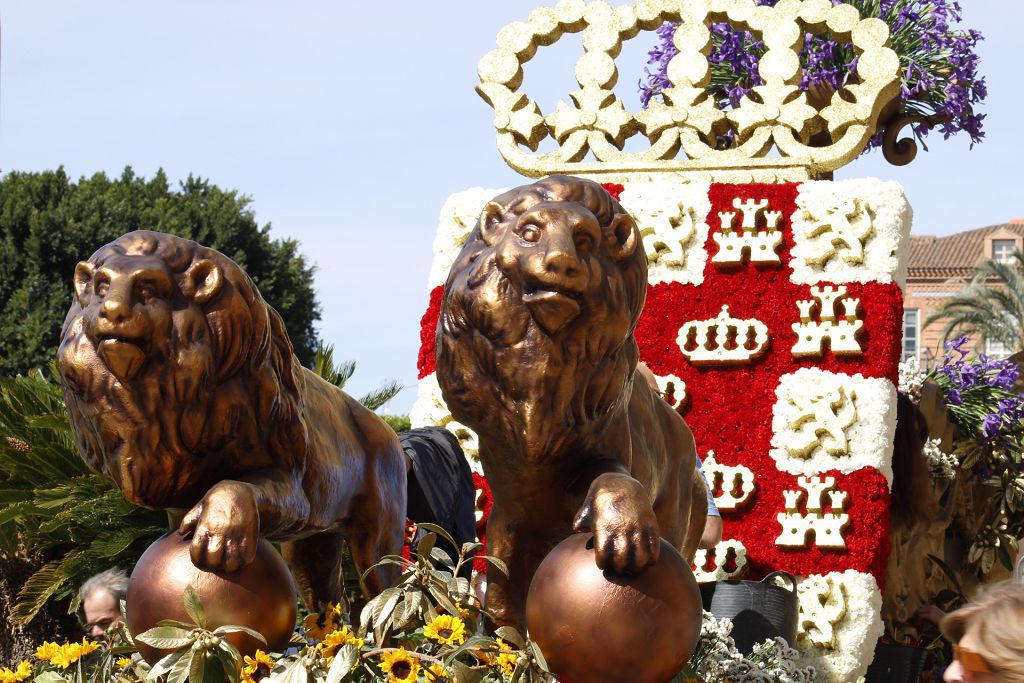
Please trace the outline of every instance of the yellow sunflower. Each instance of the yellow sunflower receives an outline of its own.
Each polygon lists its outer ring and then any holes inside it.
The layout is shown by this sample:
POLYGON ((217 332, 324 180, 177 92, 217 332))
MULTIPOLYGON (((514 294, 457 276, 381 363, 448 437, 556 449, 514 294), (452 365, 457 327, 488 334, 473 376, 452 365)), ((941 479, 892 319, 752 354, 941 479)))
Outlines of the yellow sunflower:
POLYGON ((5 667, 0 669, 0 683, 20 683, 28 678, 31 674, 31 666, 29 662, 25 661, 21 661, 13 671, 5 667))
POLYGON ((445 614, 436 617, 424 627, 424 635, 442 644, 448 644, 461 645, 466 639, 465 623, 459 617, 445 614))
POLYGON ((364 644, 364 640, 355 636, 355 635, 348 626, 344 627, 326 634, 317 648, 325 658, 328 664, 332 661, 338 650, 344 645, 350 643, 354 645, 357 650, 362 648, 364 644))
POLYGON ((398 650, 382 653, 382 662, 377 666, 388 676, 387 683, 411 683, 417 680, 420 667, 418 660, 412 656, 402 647, 398 650))
POLYGON ((511 677, 514 673, 518 656, 505 641, 498 637, 497 642, 499 650, 493 661, 501 670, 506 676, 511 677))
POLYGON ((35 657, 41 661, 50 661, 52 657, 60 652, 61 646, 54 642, 44 641, 43 645, 38 646, 35 653, 35 657))
POLYGON ((304 623, 307 639, 314 641, 322 641, 326 635, 342 626, 342 606, 333 602, 328 604, 327 608, 322 612, 318 614, 310 614, 305 618, 304 623))
POLYGON ((429 668, 425 669, 425 672, 429 681, 449 680, 450 678, 445 667, 438 663, 434 663, 429 668))
POLYGON ((125 669, 132 665, 132 658, 121 657, 116 660, 115 664, 121 669, 125 669))
POLYGON ((254 657, 244 656, 244 666, 242 670, 242 681, 249 683, 261 680, 269 676, 274 666, 274 661, 269 654, 257 648, 254 657))

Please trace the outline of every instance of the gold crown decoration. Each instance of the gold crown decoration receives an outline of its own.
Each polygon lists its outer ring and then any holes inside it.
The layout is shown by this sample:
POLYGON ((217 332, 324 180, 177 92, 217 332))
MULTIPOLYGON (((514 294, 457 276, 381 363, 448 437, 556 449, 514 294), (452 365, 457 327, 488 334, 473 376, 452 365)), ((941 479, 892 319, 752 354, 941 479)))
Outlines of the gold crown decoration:
POLYGON ((719 463, 716 458, 714 450, 709 450, 702 466, 703 471, 711 489, 715 504, 720 510, 733 511, 747 503, 755 489, 755 477, 753 471, 743 465, 729 466, 719 463), (716 495, 715 491, 721 486, 721 492, 716 495))
POLYGON ((511 167, 531 178, 560 172, 614 180, 639 173, 670 172, 705 175, 714 168, 717 181, 798 181, 831 171, 855 159, 876 129, 881 115, 899 95, 899 57, 890 47, 890 28, 878 18, 862 19, 857 8, 824 0, 781 0, 773 7, 755 5, 754 0, 640 0, 614 9, 604 1, 563 0, 555 6, 535 9, 526 21, 513 22, 498 32, 497 48, 480 59, 478 93, 493 107, 498 149, 511 167), (612 90, 618 77, 615 61, 624 42, 667 21, 680 22, 673 37, 679 53, 669 62, 666 74, 673 86, 663 91, 664 101, 652 100, 646 110, 630 113, 612 90), (767 47, 758 68, 762 82, 734 108, 722 111, 707 90, 710 80, 711 24, 719 21, 749 31, 767 47), (562 101, 546 116, 535 102, 519 90, 523 79, 522 65, 534 57, 539 47, 552 44, 566 34, 581 32, 584 52, 574 67, 580 89, 571 93, 572 106, 562 101), (858 56, 857 78, 820 105, 798 88, 801 77, 800 48, 806 33, 830 33, 834 39, 850 43, 858 56), (639 133, 648 139, 649 149, 634 152, 623 150, 626 140, 639 133), (551 136, 558 146, 550 152, 537 152, 541 142, 551 136), (735 131, 735 145, 720 145, 727 130, 735 131))
POLYGON ((769 340, 768 327, 763 323, 755 319, 744 320, 731 318, 728 305, 723 305, 720 314, 715 318, 703 321, 690 321, 683 325, 678 333, 677 342, 683 354, 693 365, 729 365, 750 363, 765 352, 769 340), (692 340, 694 347, 689 348, 692 340))
POLYGON ((782 233, 776 229, 783 213, 776 211, 766 210, 769 203, 767 199, 756 200, 750 199, 740 201, 738 197, 733 200, 734 208, 739 209, 742 215, 742 219, 739 232, 732 227, 737 213, 729 211, 718 213, 721 230, 711 235, 720 249, 712 258, 712 263, 719 267, 741 265, 745 259, 756 264, 782 264, 776 250, 782 243, 782 233), (766 221, 763 232, 757 228, 757 217, 763 210, 766 221))
POLYGON ((786 512, 777 514, 777 520, 782 527, 782 531, 775 542, 777 546, 792 547, 806 547, 808 537, 813 531, 814 543, 817 547, 838 548, 846 548, 843 532, 849 521, 849 515, 844 512, 847 502, 847 493, 836 489, 834 477, 809 477, 799 476, 797 482, 799 490, 783 490, 786 512), (800 501, 806 494, 806 513, 800 513, 799 508, 800 501), (824 512, 824 498, 828 496, 829 513, 824 512))
POLYGON ((845 286, 811 287, 810 292, 813 299, 796 301, 801 322, 792 324, 792 328, 798 339, 792 348, 792 355, 799 358, 824 356, 823 342, 828 339, 830 348, 833 354, 847 356, 862 355, 862 350, 857 337, 863 326, 863 321, 858 317, 859 299, 849 297, 845 286), (842 304, 843 312, 843 319, 837 319, 836 310, 836 303, 842 304), (812 311, 817 305, 819 313, 819 321, 813 320, 812 311))

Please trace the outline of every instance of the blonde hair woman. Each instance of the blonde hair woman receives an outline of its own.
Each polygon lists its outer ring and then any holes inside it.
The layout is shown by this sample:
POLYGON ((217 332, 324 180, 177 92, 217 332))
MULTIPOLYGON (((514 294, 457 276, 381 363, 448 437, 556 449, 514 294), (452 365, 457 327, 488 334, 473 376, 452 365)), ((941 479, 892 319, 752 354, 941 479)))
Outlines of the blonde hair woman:
POLYGON ((944 680, 950 683, 1024 683, 1024 587, 1010 581, 992 585, 972 602, 945 617, 941 624, 942 633, 954 643, 954 661, 945 672, 944 680))

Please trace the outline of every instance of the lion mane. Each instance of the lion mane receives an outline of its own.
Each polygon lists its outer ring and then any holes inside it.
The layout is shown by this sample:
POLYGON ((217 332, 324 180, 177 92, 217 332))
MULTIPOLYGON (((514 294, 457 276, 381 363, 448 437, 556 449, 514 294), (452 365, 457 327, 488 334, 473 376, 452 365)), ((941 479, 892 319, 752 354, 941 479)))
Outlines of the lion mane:
POLYGON ((646 297, 647 262, 635 223, 614 198, 593 181, 558 175, 505 192, 488 204, 454 264, 445 288, 445 299, 437 335, 439 377, 445 376, 444 396, 454 416, 467 424, 484 426, 484 432, 496 429, 535 461, 556 455, 580 427, 597 423, 628 398, 631 378, 639 356, 633 334, 646 297), (545 332, 522 303, 534 284, 523 277, 519 265, 511 262, 507 252, 516 240, 512 233, 519 219, 541 205, 547 206, 555 202, 584 209, 597 219, 602 238, 590 250, 592 283, 574 295, 586 312, 552 335, 545 332), (504 409, 495 411, 492 403, 478 400, 482 392, 495 398, 504 409), (612 254, 630 239, 633 245, 629 254, 612 254))
POLYGON ((57 363, 79 450, 89 465, 113 478, 130 502, 154 508, 188 508, 198 501, 212 482, 236 475, 234 448, 252 449, 255 460, 290 469, 304 469, 310 438, 302 416, 303 376, 280 315, 266 303, 249 277, 229 257, 184 238, 148 231, 134 231, 99 249, 76 269, 74 300, 63 325, 57 363), (100 345, 120 341, 103 335, 104 303, 95 288, 105 272, 130 273, 139 263, 167 276, 160 301, 121 345, 131 344, 126 356, 143 358, 125 371, 131 377, 119 377, 106 363, 100 345))

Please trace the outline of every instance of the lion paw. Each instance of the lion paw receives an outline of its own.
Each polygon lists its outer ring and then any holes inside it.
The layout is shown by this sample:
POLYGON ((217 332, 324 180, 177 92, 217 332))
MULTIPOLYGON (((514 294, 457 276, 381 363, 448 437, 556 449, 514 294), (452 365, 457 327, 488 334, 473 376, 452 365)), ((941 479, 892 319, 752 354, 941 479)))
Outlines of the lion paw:
POLYGON ((248 485, 238 482, 223 481, 211 488, 201 501, 185 515, 178 532, 184 536, 192 536, 190 555, 194 565, 203 570, 233 572, 254 561, 259 541, 259 514, 254 495, 248 485))
POLYGON ((594 532, 596 564, 602 569, 607 569, 619 574, 638 574, 658 560, 660 549, 660 536, 657 520, 643 486, 633 478, 623 474, 604 474, 595 479, 591 486, 586 499, 574 521, 574 530, 594 532))

